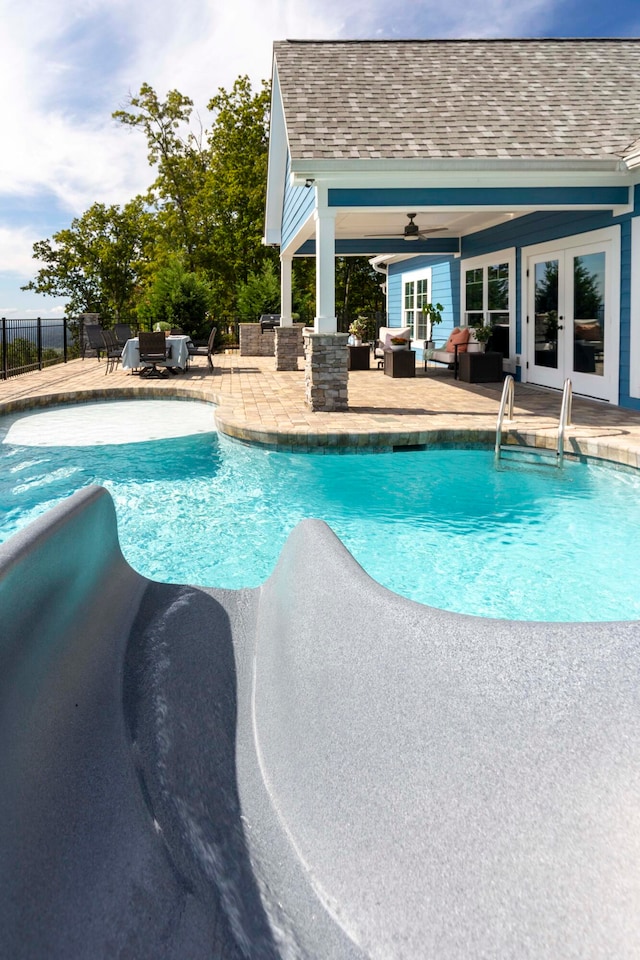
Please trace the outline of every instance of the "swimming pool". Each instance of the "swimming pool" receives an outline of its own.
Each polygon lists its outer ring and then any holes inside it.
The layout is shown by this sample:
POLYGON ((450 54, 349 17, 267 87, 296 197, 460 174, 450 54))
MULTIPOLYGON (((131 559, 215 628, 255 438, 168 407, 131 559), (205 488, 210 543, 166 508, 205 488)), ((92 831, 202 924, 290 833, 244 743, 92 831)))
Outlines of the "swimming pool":
MULTIPOLYGON (((76 417, 85 424, 70 447, 38 445, 19 428, 32 413, 4 418, 0 428, 0 541, 80 487, 90 483, 104 484, 115 500, 122 551, 135 569, 156 580, 234 588, 259 585, 270 574, 289 532, 301 518, 324 518, 371 577, 405 597, 458 612, 526 620, 607 620, 640 618, 640 596, 635 584, 640 567, 640 474, 601 465, 566 462, 565 469, 494 469, 492 451, 452 449, 375 454, 318 455, 288 453, 234 443, 211 431, 211 407, 179 403, 193 433, 124 443, 128 430, 116 431, 123 414, 109 422, 110 403, 83 405, 76 417), (92 427, 90 407, 98 408, 92 427)), ((299 577, 322 578, 311 557, 299 577)), ((170 429, 166 413, 155 434, 170 429)), ((138 414, 149 401, 133 401, 138 414)))

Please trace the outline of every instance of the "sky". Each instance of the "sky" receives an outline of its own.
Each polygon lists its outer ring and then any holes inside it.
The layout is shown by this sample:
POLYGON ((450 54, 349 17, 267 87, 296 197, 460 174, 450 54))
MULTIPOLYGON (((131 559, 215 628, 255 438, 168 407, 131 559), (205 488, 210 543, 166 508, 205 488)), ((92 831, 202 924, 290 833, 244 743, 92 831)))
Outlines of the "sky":
POLYGON ((39 265, 32 257, 33 244, 65 228, 95 202, 122 205, 147 188, 155 177, 147 162, 144 134, 112 120, 112 111, 125 108, 144 82, 150 84, 161 98, 174 89, 194 100, 195 112, 206 129, 212 122, 206 105, 221 87, 230 91, 237 76, 248 75, 256 92, 262 80, 271 78, 272 41, 286 39, 401 39, 525 37, 640 37, 640 2, 634 0, 448 0, 180 0, 63 0, 0 0, 0 312, 2 318, 54 317, 63 315, 65 302, 19 289, 36 275, 39 265))

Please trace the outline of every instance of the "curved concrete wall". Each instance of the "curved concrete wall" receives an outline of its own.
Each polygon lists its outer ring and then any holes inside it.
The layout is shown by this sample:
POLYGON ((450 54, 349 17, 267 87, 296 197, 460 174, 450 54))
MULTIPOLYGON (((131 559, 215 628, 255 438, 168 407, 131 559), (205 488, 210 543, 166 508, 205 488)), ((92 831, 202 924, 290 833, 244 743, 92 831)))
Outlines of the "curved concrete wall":
POLYGON ((640 665, 640 628, 637 623, 545 624, 493 621, 453 614, 396 597, 370 579, 322 521, 304 521, 292 534, 271 577, 258 590, 228 591, 150 583, 132 571, 120 555, 113 504, 107 492, 90 487, 0 547, 0 938, 0 953, 13 958, 205 958, 518 957, 632 957, 640 953, 639 880, 636 812, 640 805, 640 734, 637 678, 640 665))

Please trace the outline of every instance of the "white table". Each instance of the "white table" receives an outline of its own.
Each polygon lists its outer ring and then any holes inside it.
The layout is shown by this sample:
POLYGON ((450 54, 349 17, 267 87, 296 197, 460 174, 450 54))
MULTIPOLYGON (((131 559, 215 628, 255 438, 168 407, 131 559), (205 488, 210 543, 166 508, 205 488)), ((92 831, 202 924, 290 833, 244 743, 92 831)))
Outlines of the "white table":
MULTIPOLYGON (((185 335, 172 335, 167 338, 167 344, 171 349, 171 356, 157 365, 171 368, 186 369, 189 357, 188 347, 189 337, 185 335)), ((123 369, 133 369, 141 366, 139 354, 139 338, 133 338, 126 341, 122 352, 121 363, 123 369)))

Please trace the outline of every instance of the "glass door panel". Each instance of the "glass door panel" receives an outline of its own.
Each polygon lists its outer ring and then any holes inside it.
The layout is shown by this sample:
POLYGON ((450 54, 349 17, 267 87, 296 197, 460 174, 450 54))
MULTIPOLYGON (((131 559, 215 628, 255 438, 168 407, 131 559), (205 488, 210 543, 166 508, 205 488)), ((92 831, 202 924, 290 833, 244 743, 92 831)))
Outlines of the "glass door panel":
POLYGON ((534 366, 558 369, 558 320, 559 312, 558 289, 559 259, 536 262, 534 268, 534 366))
POLYGON ((604 332, 605 306, 605 277, 606 257, 604 250, 580 256, 573 256, 573 372, 603 376, 605 339, 604 332))

